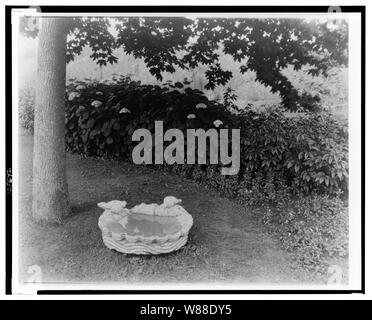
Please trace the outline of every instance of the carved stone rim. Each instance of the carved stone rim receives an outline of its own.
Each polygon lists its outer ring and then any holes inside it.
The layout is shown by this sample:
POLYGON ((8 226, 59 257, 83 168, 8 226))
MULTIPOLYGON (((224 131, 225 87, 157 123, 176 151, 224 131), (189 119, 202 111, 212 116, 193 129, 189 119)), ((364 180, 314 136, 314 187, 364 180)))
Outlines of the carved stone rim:
POLYGON ((120 220, 123 219, 129 215, 135 215, 138 213, 134 213, 130 210, 127 211, 120 214, 114 214, 107 210, 100 216, 99 220, 98 225, 102 232, 103 236, 111 238, 114 240, 121 241, 125 240, 130 243, 134 243, 138 242, 146 244, 155 243, 163 244, 167 242, 174 242, 182 237, 187 236, 189 231, 193 224, 193 218, 183 207, 179 206, 180 208, 181 214, 173 217, 177 219, 181 226, 181 230, 173 234, 169 234, 165 236, 153 236, 147 237, 143 235, 129 235, 125 232, 121 233, 114 233, 106 226, 110 223, 119 223, 120 220))

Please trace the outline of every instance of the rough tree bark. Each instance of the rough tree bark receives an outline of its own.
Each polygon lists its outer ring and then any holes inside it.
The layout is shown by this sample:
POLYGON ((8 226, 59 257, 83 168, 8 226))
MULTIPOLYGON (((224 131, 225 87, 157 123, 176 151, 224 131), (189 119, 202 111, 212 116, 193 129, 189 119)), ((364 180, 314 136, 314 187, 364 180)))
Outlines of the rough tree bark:
POLYGON ((36 220, 57 223, 61 222, 63 218, 70 210, 66 172, 65 131, 65 105, 66 67, 66 53, 67 19, 63 18, 42 18, 42 26, 39 35, 38 58, 38 74, 36 87, 34 142, 33 181, 33 216, 36 220))

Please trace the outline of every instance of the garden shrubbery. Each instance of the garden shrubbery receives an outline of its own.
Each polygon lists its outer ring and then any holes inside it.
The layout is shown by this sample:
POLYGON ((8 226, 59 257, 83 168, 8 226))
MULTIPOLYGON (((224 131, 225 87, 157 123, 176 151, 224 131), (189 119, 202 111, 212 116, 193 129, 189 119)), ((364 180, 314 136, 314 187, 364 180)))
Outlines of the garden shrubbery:
MULTIPOLYGON (((240 172, 236 175, 223 177, 220 173, 221 165, 173 165, 167 167, 181 175, 199 182, 230 196, 236 197, 245 204, 267 206, 261 216, 263 223, 277 233, 285 248, 298 253, 298 260, 307 267, 320 265, 326 256, 343 256, 347 254, 347 210, 339 195, 348 191, 348 142, 347 127, 326 113, 306 113, 289 118, 279 108, 259 113, 249 109, 239 110, 234 106, 235 94, 230 91, 225 94, 223 103, 208 100, 202 92, 186 87, 187 82, 167 83, 162 86, 142 84, 123 76, 104 82, 71 80, 67 87, 66 98, 66 149, 80 154, 130 160, 132 151, 137 142, 132 142, 132 134, 136 129, 144 128, 154 132, 154 121, 163 120, 164 131, 170 128, 177 128, 184 131, 189 128, 213 129, 215 120, 223 122, 219 128, 240 128, 240 172)), ((23 102, 23 119, 30 118, 28 104, 23 102)), ((20 121, 27 128, 31 121, 20 121)))
POLYGON ((227 125, 231 123, 230 114, 223 106, 206 98, 201 91, 183 87, 185 85, 179 82, 163 86, 143 85, 126 77, 121 77, 112 83, 88 82, 75 81, 68 84, 66 114, 66 139, 69 150, 90 155, 112 157, 122 159, 131 159, 131 152, 137 142, 132 143, 132 134, 136 129, 143 128, 154 132, 154 122, 162 119, 164 131, 170 128, 177 128, 183 130, 190 128, 207 128, 213 127, 213 122, 217 117, 227 125))
POLYGON ((286 186, 290 187, 292 192, 331 194, 337 194, 339 190, 348 191, 348 146, 347 127, 334 120, 333 116, 322 114, 304 114, 299 117, 287 118, 281 111, 272 111, 258 114, 250 111, 241 112, 239 117, 241 132, 241 154, 242 168, 245 168, 244 180, 248 190, 263 184, 273 185, 280 189, 286 186))
POLYGON ((187 88, 180 82, 163 86, 142 85, 124 76, 110 83, 72 81, 68 86, 66 113, 66 139, 69 150, 90 155, 111 157, 122 159, 131 159, 131 152, 136 142, 132 142, 132 133, 139 128, 144 128, 154 132, 154 121, 163 120, 164 131, 171 127, 185 130, 189 128, 213 129, 215 120, 223 121, 219 128, 241 128, 241 162, 239 174, 232 177, 221 176, 219 172, 220 165, 180 166, 176 170, 184 171, 185 176, 198 180, 203 180, 207 177, 210 184, 217 189, 221 189, 232 195, 240 195, 252 200, 252 192, 262 196, 258 202, 271 197, 270 193, 274 193, 279 189, 287 188, 291 192, 333 194, 347 190, 348 180, 348 155, 347 128, 326 114, 305 114, 299 117, 287 117, 279 110, 258 113, 248 109, 232 113, 228 110, 232 107, 231 102, 225 101, 225 105, 207 99, 200 91, 187 88))

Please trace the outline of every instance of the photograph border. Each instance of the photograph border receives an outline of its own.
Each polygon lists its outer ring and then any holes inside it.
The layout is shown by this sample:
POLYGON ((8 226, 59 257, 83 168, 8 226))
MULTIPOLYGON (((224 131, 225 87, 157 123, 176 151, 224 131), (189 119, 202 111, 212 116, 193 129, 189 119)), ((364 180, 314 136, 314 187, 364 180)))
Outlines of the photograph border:
MULTIPOLYGON (((336 294, 365 293, 365 50, 366 6, 341 6, 341 11, 347 13, 361 13, 361 130, 361 237, 361 289, 311 290, 306 289, 302 290, 281 289, 275 290, 223 290, 125 290, 37 290, 38 295, 75 295, 98 294, 102 295, 123 294, 131 295, 146 294, 336 294)), ((204 13, 208 12, 215 13, 230 13, 234 12, 251 13, 306 13, 327 12, 329 6, 40 6, 41 12, 46 13, 113 13, 117 12, 140 13, 161 13, 187 12, 204 13)), ((12 174, 12 120, 13 116, 12 85, 12 41, 11 10, 16 9, 27 9, 31 6, 5 6, 5 76, 6 90, 5 101, 6 157, 5 161, 6 167, 6 213, 5 217, 6 233, 6 242, 5 291, 7 295, 12 294, 12 199, 12 186, 11 182, 12 174)))

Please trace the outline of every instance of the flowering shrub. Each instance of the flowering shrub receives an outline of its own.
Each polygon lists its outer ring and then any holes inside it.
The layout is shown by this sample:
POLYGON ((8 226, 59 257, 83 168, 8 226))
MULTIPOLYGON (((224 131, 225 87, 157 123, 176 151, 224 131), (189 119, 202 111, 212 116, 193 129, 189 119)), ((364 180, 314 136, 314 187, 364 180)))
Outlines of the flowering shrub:
MULTIPOLYGON (((331 116, 324 113, 306 113, 296 117, 288 117, 277 109, 260 113, 249 110, 238 110, 235 106, 233 92, 226 94, 225 105, 207 99, 202 92, 185 87, 183 83, 170 84, 163 86, 143 85, 126 77, 120 77, 111 82, 83 81, 72 80, 67 86, 66 99, 66 141, 67 149, 81 154, 131 160, 132 146, 132 133, 140 127, 154 132, 154 122, 162 119, 164 130, 176 128, 184 131, 189 128, 209 129, 214 128, 240 128, 240 170, 237 175, 225 176, 220 175, 221 164, 189 165, 173 165, 167 167, 179 174, 219 191, 228 196, 236 197, 245 204, 254 205, 264 208, 260 218, 269 229, 277 234, 284 247, 296 253, 301 264, 311 268, 321 265, 326 256, 343 256, 347 254, 347 212, 345 204, 339 199, 340 193, 348 191, 348 138, 346 125, 338 122, 331 116)), ((33 101, 24 99, 23 110, 31 110, 26 115, 33 115, 33 101)), ((26 127, 30 123, 20 121, 26 127)))
MULTIPOLYGON (((232 99, 226 98, 227 106, 208 100, 200 91, 187 88, 181 83, 162 87, 141 84, 126 77, 121 77, 110 83, 90 81, 71 81, 67 88, 66 97, 66 136, 67 148, 71 151, 89 155, 131 159, 132 144, 131 136, 136 128, 146 128, 153 132, 155 120, 163 120, 164 129, 173 128, 184 130, 188 128, 241 128, 241 162, 239 174, 235 178, 232 186, 228 177, 220 178, 219 167, 199 166, 196 176, 205 176, 201 180, 217 189, 228 189, 229 194, 238 195, 251 204, 274 200, 275 195, 279 192, 334 194, 348 189, 348 144, 347 127, 326 113, 309 113, 296 117, 286 117, 282 112, 275 110, 258 113, 249 109, 230 112, 232 99)), ((34 108, 34 92, 30 89, 20 92, 19 115, 21 125, 28 130, 33 130, 34 108)), ((176 171, 185 171, 184 175, 192 178, 192 172, 196 166, 179 166, 176 171)))
POLYGON ((178 82, 174 85, 159 86, 143 85, 123 76, 110 83, 73 81, 67 86, 66 123, 67 130, 66 137, 67 146, 70 151, 97 156, 104 156, 125 159, 131 159, 131 153, 134 146, 131 138, 134 131, 140 128, 147 129, 154 133, 154 120, 163 120, 164 130, 171 128, 183 130, 190 128, 211 128, 217 117, 221 122, 232 123, 229 119, 229 112, 221 105, 213 101, 209 101, 200 91, 184 87, 182 83, 178 82))
POLYGON ((276 110, 260 113, 249 110, 230 112, 231 103, 226 106, 207 99, 200 91, 187 88, 181 83, 165 86, 142 85, 138 82, 132 81, 127 77, 121 77, 109 83, 72 81, 68 86, 67 94, 66 123, 67 128, 66 141, 69 150, 90 155, 114 157, 124 159, 131 159, 131 152, 133 148, 131 137, 135 129, 144 128, 154 132, 154 120, 163 120, 164 130, 175 128, 182 130, 189 128, 241 128, 241 162, 239 174, 234 177, 221 177, 218 170, 220 166, 208 171, 207 166, 191 167, 181 166, 177 171, 184 171, 187 177, 200 176, 208 177, 208 183, 222 190, 228 190, 229 194, 239 195, 252 204, 265 200, 272 200, 278 190, 307 193, 320 193, 334 194, 340 191, 347 191, 348 179, 348 155, 347 128, 326 114, 305 114, 299 117, 288 118, 280 111, 276 110), (192 170, 199 170, 194 175, 192 170), (213 170, 215 177, 210 175, 213 170))

